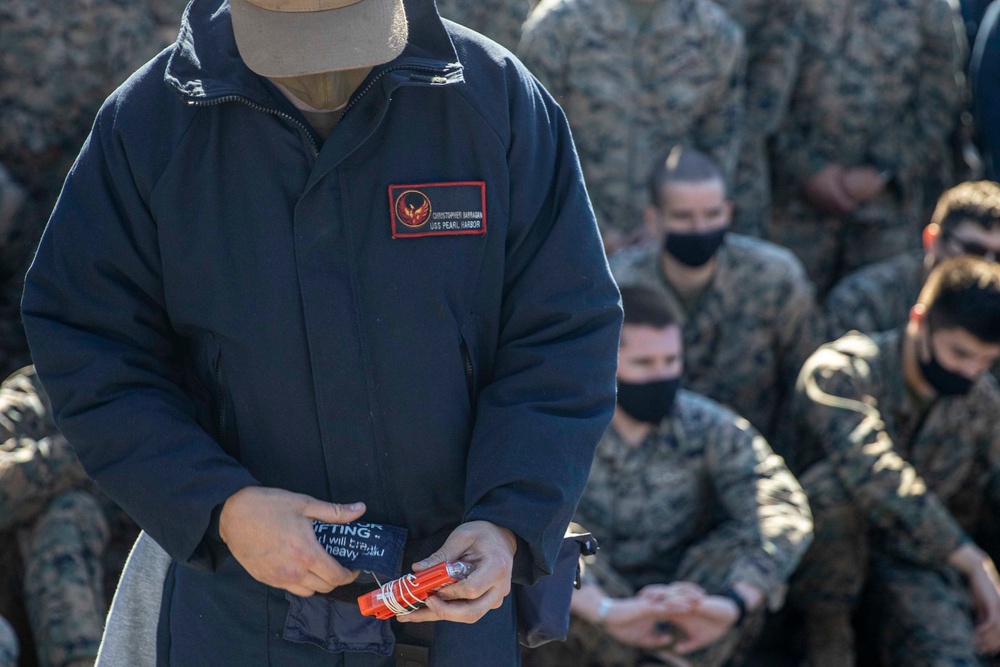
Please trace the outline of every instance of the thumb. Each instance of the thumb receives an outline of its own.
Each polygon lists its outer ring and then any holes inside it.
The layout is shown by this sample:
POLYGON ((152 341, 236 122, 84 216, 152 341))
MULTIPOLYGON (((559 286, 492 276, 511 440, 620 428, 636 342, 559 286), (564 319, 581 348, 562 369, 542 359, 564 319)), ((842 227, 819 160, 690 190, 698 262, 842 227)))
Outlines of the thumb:
POLYGON ((443 545, 436 551, 429 556, 418 562, 413 564, 412 568, 415 572, 419 572, 445 561, 454 561, 459 559, 473 543, 474 537, 470 534, 463 531, 456 531, 451 533, 443 545))
POLYGON ((364 503, 359 502, 351 504, 341 504, 329 503, 317 500, 311 500, 303 509, 303 513, 306 517, 327 523, 344 524, 355 520, 362 516, 366 510, 364 503))

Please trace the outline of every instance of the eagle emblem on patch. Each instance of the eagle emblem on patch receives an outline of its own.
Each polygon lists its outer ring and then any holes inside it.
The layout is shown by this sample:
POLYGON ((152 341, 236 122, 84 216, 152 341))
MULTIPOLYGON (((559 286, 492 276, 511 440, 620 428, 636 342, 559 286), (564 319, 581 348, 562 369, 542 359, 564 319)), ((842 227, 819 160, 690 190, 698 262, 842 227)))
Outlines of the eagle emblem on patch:
POLYGON ((481 235, 486 234, 486 184, 483 180, 392 185, 388 188, 392 239, 436 236, 481 235))
POLYGON ((422 192, 418 190, 406 190, 396 198, 395 211, 398 220, 408 228, 414 229, 424 226, 430 219, 432 211, 430 199, 422 192))

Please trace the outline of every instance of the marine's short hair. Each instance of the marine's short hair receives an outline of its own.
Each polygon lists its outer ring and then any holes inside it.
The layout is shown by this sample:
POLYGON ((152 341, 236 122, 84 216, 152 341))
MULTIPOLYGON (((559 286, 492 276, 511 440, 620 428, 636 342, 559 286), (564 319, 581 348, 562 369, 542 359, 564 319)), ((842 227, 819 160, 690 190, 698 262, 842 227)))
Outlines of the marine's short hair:
POLYGON ((1000 184, 992 181, 969 181, 960 184, 944 192, 938 200, 931 221, 939 226, 942 233, 948 234, 963 222, 968 221, 985 229, 1000 228, 1000 184))
POLYGON ((655 207, 663 204, 662 198, 664 189, 672 183, 699 183, 716 180, 725 185, 725 179, 721 170, 715 161, 705 153, 693 148, 678 145, 671 149, 668 155, 654 164, 648 182, 648 186, 650 201, 655 207))
POLYGON ((663 294, 649 287, 640 285, 620 287, 625 325, 636 325, 663 328, 680 325, 680 319, 673 306, 663 294))
POLYGON ((983 342, 1000 344, 1000 264, 966 255, 946 260, 933 269, 921 291, 917 302, 924 306, 928 325, 934 330, 953 328, 964 329, 983 342))

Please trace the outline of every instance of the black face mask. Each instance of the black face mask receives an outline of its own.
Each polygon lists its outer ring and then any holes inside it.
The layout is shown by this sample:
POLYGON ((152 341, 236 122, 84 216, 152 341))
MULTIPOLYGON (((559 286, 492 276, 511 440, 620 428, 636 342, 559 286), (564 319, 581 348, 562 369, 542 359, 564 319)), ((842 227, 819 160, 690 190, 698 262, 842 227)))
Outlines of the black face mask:
POLYGON ((700 267, 707 263, 714 255, 723 242, 727 232, 727 226, 713 231, 684 233, 668 232, 664 244, 664 250, 683 264, 692 267, 700 267))
POLYGON ((961 374, 948 370, 938 362, 928 337, 929 360, 925 362, 922 358, 918 358, 920 370, 922 375, 938 394, 946 396, 959 396, 967 394, 971 389, 975 381, 961 374))
POLYGON ((672 413, 677 391, 680 385, 680 376, 664 380, 642 383, 629 383, 619 380, 617 384, 618 388, 617 404, 629 415, 639 421, 657 424, 672 413))

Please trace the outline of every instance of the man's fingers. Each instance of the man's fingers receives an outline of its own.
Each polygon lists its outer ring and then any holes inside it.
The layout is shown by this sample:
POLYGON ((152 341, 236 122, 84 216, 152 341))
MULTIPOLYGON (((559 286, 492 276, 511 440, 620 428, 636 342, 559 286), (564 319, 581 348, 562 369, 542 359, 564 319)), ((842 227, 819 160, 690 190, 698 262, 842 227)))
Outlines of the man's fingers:
POLYGON ((489 581, 477 581, 470 578, 465 580, 454 583, 437 591, 436 595, 441 599, 446 601, 459 600, 472 600, 477 599, 493 586, 495 582, 489 581))
POLYGON ((310 553, 306 565, 308 571, 322 580, 332 588, 344 585, 355 580, 358 575, 358 571, 349 570, 343 566, 325 551, 319 543, 315 541, 315 548, 310 547, 310 553))
POLYGON ((475 599, 444 601, 437 594, 430 596, 427 600, 427 608, 442 620, 464 623, 473 623, 477 621, 488 612, 501 606, 504 597, 497 591, 493 589, 475 599))
POLYGON ((478 599, 446 601, 441 599, 437 594, 431 595, 425 602, 425 607, 409 614, 398 616, 397 619, 402 622, 422 622, 443 620, 469 624, 476 622, 488 612, 501 606, 504 597, 493 591, 489 591, 478 599))
POLYGON ((676 616, 690 613, 694 609, 696 601, 685 598, 675 598, 671 599, 658 600, 654 602, 657 611, 668 617, 676 616))
POLYGON ((327 593, 334 589, 336 585, 331 584, 315 574, 311 572, 306 572, 300 579, 297 586, 311 591, 308 595, 316 593, 327 593))
POLYGON ((342 504, 329 503, 314 499, 308 498, 301 512, 307 517, 327 523, 342 524, 351 522, 361 517, 366 510, 364 503, 342 504))
POLYGON ((456 530, 451 533, 443 545, 434 553, 418 562, 413 564, 412 568, 415 572, 419 572, 445 561, 455 561, 460 559, 474 542, 476 537, 473 534, 459 530, 456 530))
POLYGON ((980 624, 976 627, 974 636, 975 642, 980 650, 993 654, 997 652, 1000 647, 1000 623, 993 621, 989 621, 980 624))
POLYGON ((455 600, 476 600, 494 589, 500 592, 502 597, 509 593, 510 587, 510 571, 505 562, 495 558, 487 558, 478 564, 476 568, 468 578, 450 585, 439 590, 436 594, 440 599, 448 601, 455 600))

